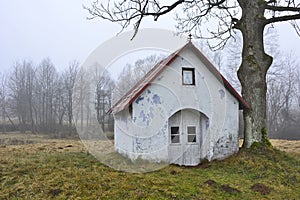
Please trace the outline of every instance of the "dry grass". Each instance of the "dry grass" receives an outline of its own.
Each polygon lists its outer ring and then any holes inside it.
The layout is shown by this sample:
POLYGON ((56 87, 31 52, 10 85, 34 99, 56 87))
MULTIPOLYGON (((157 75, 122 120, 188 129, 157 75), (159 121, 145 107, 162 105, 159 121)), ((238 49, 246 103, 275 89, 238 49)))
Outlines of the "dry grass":
POLYGON ((300 141, 298 140, 282 140, 276 139, 272 139, 270 140, 273 146, 278 149, 282 151, 284 151, 289 153, 293 153, 300 154, 300 141))
MULTIPOLYGON (((37 151, 54 152, 87 152, 87 147, 88 149, 92 148, 99 151, 113 152, 113 146, 112 142, 108 141, 102 141, 98 142, 86 140, 80 141, 82 140, 60 139, 51 139, 44 135, 29 134, 11 133, 6 134, 0 134, 0 144, 1 152, 19 152, 24 151, 29 153, 33 153, 37 151)), ((270 139, 271 143, 275 148, 288 153, 293 153, 300 154, 300 140, 288 140, 274 139, 270 139)), ((242 140, 240 140, 240 147, 242 144, 242 140)))
MULTIPOLYGON (((0 178, 0 199, 300 199, 299 185, 300 181, 300 154, 289 154, 273 149, 242 150, 237 154, 225 160, 207 163, 194 167, 181 167, 172 165, 151 173, 139 174, 126 173, 114 170, 102 164, 87 152, 82 142, 78 140, 58 140, 50 139, 44 136, 15 134, 0 134, 0 178)), ((280 141, 276 143, 272 140, 274 146, 286 150, 290 148, 289 152, 297 153, 300 141, 291 141, 292 143, 280 141)), ((111 145, 106 141, 105 145, 89 141, 83 141, 100 151, 112 151, 111 145)))
POLYGON ((86 149, 80 140, 60 139, 50 139, 46 137, 48 136, 42 135, 28 134, 10 133, 8 134, 0 134, 0 145, 1 151, 2 153, 17 152, 21 152, 34 153, 38 151, 49 152, 86 152, 86 149))
MULTIPOLYGON (((274 139, 270 139, 271 144, 272 142, 273 147, 279 150, 289 153, 295 153, 300 155, 300 140, 290 140, 274 139)), ((240 140, 239 143, 240 147, 242 146, 243 140, 240 140)))

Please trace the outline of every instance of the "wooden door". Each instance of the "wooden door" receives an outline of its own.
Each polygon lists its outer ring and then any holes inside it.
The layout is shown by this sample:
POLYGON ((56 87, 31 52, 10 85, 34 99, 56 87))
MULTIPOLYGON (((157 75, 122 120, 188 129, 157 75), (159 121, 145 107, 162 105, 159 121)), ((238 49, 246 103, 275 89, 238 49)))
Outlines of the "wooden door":
POLYGON ((169 157, 170 163, 173 163, 181 165, 196 165, 200 163, 200 137, 201 131, 200 123, 201 117, 200 112, 194 110, 188 109, 183 110, 179 111, 169 118, 169 157))

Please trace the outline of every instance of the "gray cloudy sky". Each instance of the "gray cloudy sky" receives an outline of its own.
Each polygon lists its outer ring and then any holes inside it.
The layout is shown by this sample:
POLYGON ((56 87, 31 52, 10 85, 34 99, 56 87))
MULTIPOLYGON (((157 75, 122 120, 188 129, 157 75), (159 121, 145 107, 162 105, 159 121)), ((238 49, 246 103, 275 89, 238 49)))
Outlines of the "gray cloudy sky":
MULTIPOLYGON (((89 1, 69 0, 0 0, 0 24, 1 28, 0 35, 0 72, 5 69, 12 67, 14 62, 25 59, 31 60, 35 63, 39 63, 44 58, 49 57, 57 68, 62 68, 68 65, 71 60, 77 59, 82 63, 94 49, 103 42, 116 35, 120 29, 119 25, 101 20, 86 20, 88 13, 82 8, 82 4, 88 5, 89 1)), ((279 42, 282 49, 287 52, 294 51, 296 55, 300 55, 300 39, 292 28, 287 24, 277 24, 279 36, 279 42)), ((163 16, 157 23, 147 20, 143 27, 174 29, 173 17, 169 17, 163 16)))

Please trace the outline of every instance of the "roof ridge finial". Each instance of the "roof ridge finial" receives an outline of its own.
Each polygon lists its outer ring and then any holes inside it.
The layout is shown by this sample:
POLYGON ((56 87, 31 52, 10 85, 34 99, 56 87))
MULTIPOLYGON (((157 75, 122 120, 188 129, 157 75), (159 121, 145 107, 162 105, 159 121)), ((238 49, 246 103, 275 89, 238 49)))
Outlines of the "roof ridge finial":
POLYGON ((192 38, 192 34, 190 33, 189 32, 188 38, 188 42, 191 42, 192 38))

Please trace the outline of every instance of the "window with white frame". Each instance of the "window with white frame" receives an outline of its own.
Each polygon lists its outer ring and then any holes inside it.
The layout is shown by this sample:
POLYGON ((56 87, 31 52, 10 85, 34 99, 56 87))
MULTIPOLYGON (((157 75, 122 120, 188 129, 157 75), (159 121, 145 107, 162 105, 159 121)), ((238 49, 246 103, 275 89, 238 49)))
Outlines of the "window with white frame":
POLYGON ((195 69, 193 68, 182 68, 182 84, 185 85, 195 85, 195 69))
POLYGON ((190 143, 195 143, 197 142, 196 137, 196 127, 194 126, 189 126, 187 127, 187 131, 188 135, 187 133, 188 141, 190 143))
POLYGON ((172 127, 171 128, 171 143, 180 143, 180 139, 179 128, 178 126, 174 126, 172 127))

